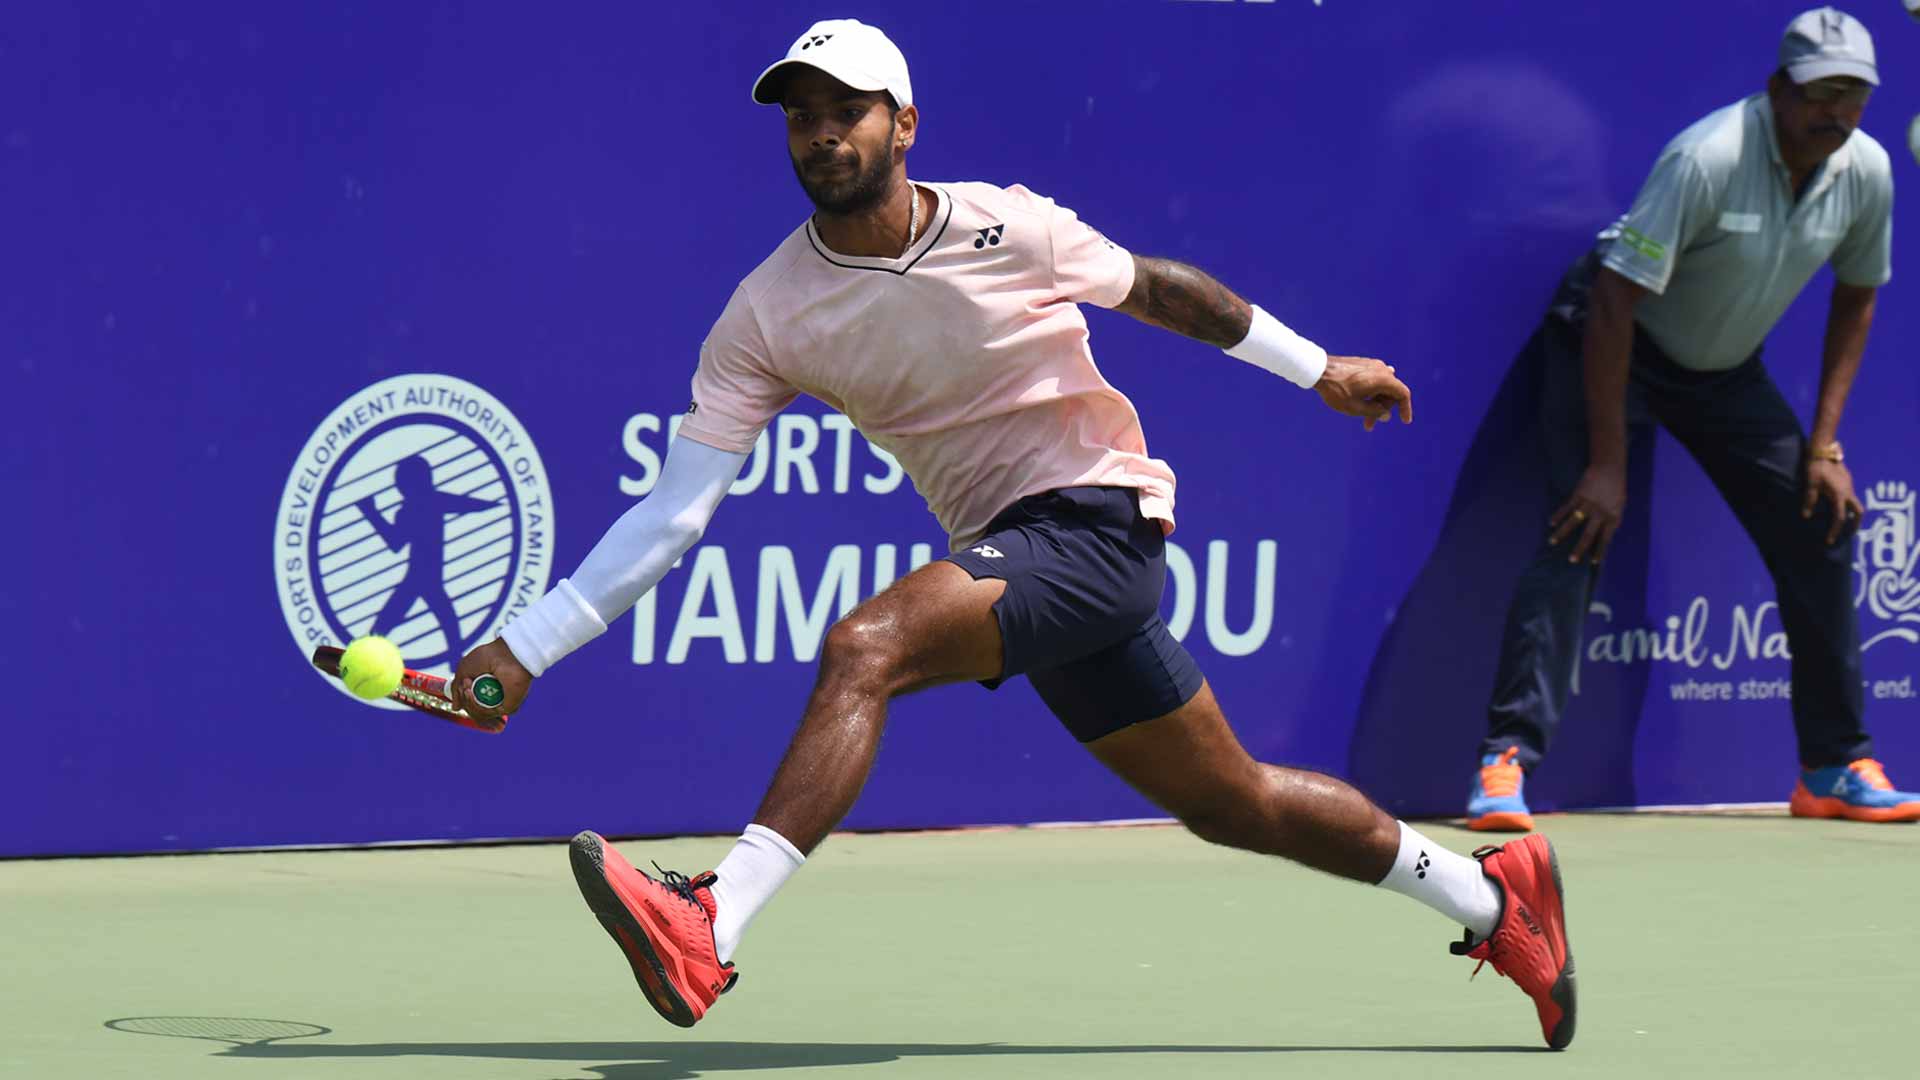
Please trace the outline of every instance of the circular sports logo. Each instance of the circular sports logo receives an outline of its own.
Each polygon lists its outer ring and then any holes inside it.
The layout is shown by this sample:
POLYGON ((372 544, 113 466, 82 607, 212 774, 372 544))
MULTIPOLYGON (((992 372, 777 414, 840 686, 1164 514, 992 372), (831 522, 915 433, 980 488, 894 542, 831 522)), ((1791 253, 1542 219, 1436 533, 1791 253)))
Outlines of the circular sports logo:
POLYGON ((290 632, 303 651, 376 633, 393 640, 409 668, 446 675, 470 647, 495 637, 507 621, 546 592, 555 519, 545 468, 525 429, 503 404, 474 384, 442 374, 399 375, 367 387, 339 405, 307 442, 289 475, 275 523, 274 561, 280 599, 290 632))

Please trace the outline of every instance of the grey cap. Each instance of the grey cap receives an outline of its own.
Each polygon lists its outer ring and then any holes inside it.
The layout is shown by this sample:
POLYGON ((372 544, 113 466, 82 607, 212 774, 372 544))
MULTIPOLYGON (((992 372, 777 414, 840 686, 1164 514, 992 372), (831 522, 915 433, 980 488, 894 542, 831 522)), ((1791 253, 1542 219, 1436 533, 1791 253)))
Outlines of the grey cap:
POLYGON ((1858 78, 1874 86, 1879 85, 1873 42, 1866 27, 1851 16, 1828 6, 1808 11, 1794 18, 1789 25, 1780 45, 1779 64, 1796 84, 1837 76, 1858 78))

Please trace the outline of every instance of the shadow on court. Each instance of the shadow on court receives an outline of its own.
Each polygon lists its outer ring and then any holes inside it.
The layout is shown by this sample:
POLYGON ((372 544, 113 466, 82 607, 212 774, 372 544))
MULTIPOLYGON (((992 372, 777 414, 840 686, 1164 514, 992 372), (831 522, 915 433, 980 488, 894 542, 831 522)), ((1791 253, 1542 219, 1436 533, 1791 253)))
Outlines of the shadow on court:
POLYGON ((1253 1046, 1161 1044, 1096 1045, 1058 1045, 905 1043, 671 1042, 447 1042, 344 1044, 279 1042, 329 1031, 316 1025, 261 1021, 282 1024, 288 1033, 246 1043, 234 1037, 135 1028, 122 1021, 108 1021, 106 1027, 142 1034, 163 1034, 230 1042, 217 1056, 274 1061, 422 1056, 581 1063, 578 1071, 597 1073, 609 1080, 687 1080, 706 1075, 742 1071, 893 1063, 918 1058, 1172 1054, 1189 1055, 1323 1053, 1545 1053, 1544 1048, 1529 1046, 1403 1045, 1287 1045, 1253 1046))
MULTIPOLYGON (((1348 777, 1390 812, 1406 818, 1457 814, 1462 810, 1487 720, 1487 696, 1494 683, 1507 607, 1519 575, 1543 539, 1551 512, 1540 410, 1547 360, 1535 337, 1516 354, 1478 427, 1458 474, 1438 539, 1384 634, 1371 664, 1349 748, 1348 777)), ((1527 798, 1536 812, 1572 806, 1627 806, 1637 802, 1633 747, 1651 668, 1640 665, 1583 665, 1554 754, 1533 771, 1527 798)), ((1603 593, 1617 626, 1645 626, 1652 517, 1643 503, 1629 511, 1607 554, 1608 580, 1622 584, 1603 593)), ((1650 430, 1630 436, 1628 490, 1642 492, 1652 489, 1656 443, 1650 430)))

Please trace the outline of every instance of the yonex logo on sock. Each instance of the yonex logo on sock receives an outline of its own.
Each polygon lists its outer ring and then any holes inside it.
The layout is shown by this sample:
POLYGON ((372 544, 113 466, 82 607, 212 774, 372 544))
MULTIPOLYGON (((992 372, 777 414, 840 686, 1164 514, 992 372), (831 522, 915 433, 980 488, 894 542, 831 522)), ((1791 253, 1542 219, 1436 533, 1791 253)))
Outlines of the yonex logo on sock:
POLYGON ((1415 866, 1417 879, 1425 879, 1427 869, 1431 864, 1431 860, 1427 854, 1423 851, 1420 852, 1415 866))
POLYGON ((975 249, 981 249, 990 245, 997 246, 1001 241, 1005 228, 1004 224, 997 224, 992 226, 976 230, 978 237, 973 245, 975 249))

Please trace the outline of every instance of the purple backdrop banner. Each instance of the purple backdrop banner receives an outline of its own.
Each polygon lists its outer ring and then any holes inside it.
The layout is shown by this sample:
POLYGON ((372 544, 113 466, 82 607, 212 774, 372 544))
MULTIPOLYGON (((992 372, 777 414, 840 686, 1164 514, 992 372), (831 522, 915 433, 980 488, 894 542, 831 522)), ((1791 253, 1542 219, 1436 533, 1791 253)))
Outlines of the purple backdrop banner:
MULTIPOLYGON (((439 838, 733 831, 749 815, 798 717, 826 625, 945 545, 910 483, 839 416, 805 399, 771 427, 702 543, 629 618, 548 675, 504 737, 485 737, 350 699, 307 665, 309 650, 397 614, 410 663, 430 668, 489 635, 566 572, 655 478, 704 334, 734 286, 805 214, 776 113, 748 104, 749 82, 810 20, 789 4, 498 6, 53 5, 18 14, 0 45, 0 179, 6 189, 0 351, 8 416, 0 442, 16 508, 0 541, 10 737, 0 795, 0 856, 439 838)), ((1696 117, 1761 87, 1796 1, 1709 5, 1363 2, 1061 3, 843 3, 830 11, 883 25, 909 56, 924 126, 909 165, 916 179, 1019 182, 1058 199, 1131 250, 1194 261, 1334 349, 1389 358, 1417 390, 1418 424, 1365 434, 1275 378, 1117 315, 1089 313, 1101 368, 1139 406, 1151 448, 1180 474, 1167 613, 1256 754, 1352 776, 1398 813, 1457 813, 1466 790, 1508 590, 1546 516, 1528 405, 1540 373, 1513 364, 1561 271, 1630 199, 1663 142, 1696 117)), ((1532 786, 1537 808, 1784 799, 1793 777, 1785 644, 1763 566, 1696 466, 1665 436, 1636 458, 1632 514, 1599 596, 1565 737, 1532 786)), ((1131 818, 1156 812, 1094 764, 1019 681, 994 694, 962 685, 902 700, 851 827, 1131 818)), ((1905 299, 1920 250, 1905 227, 1842 435, 1867 512, 1856 550, 1870 722, 1895 778, 1920 785, 1920 570, 1916 570, 1920 307, 1905 299)), ((1898 185, 1916 177, 1904 130, 1920 106, 1920 30, 1893 0, 1855 0, 1887 72, 1864 123, 1895 154, 1898 185)), ((1768 343, 1768 367, 1804 418, 1815 400, 1828 279, 1820 277, 1768 343)))

